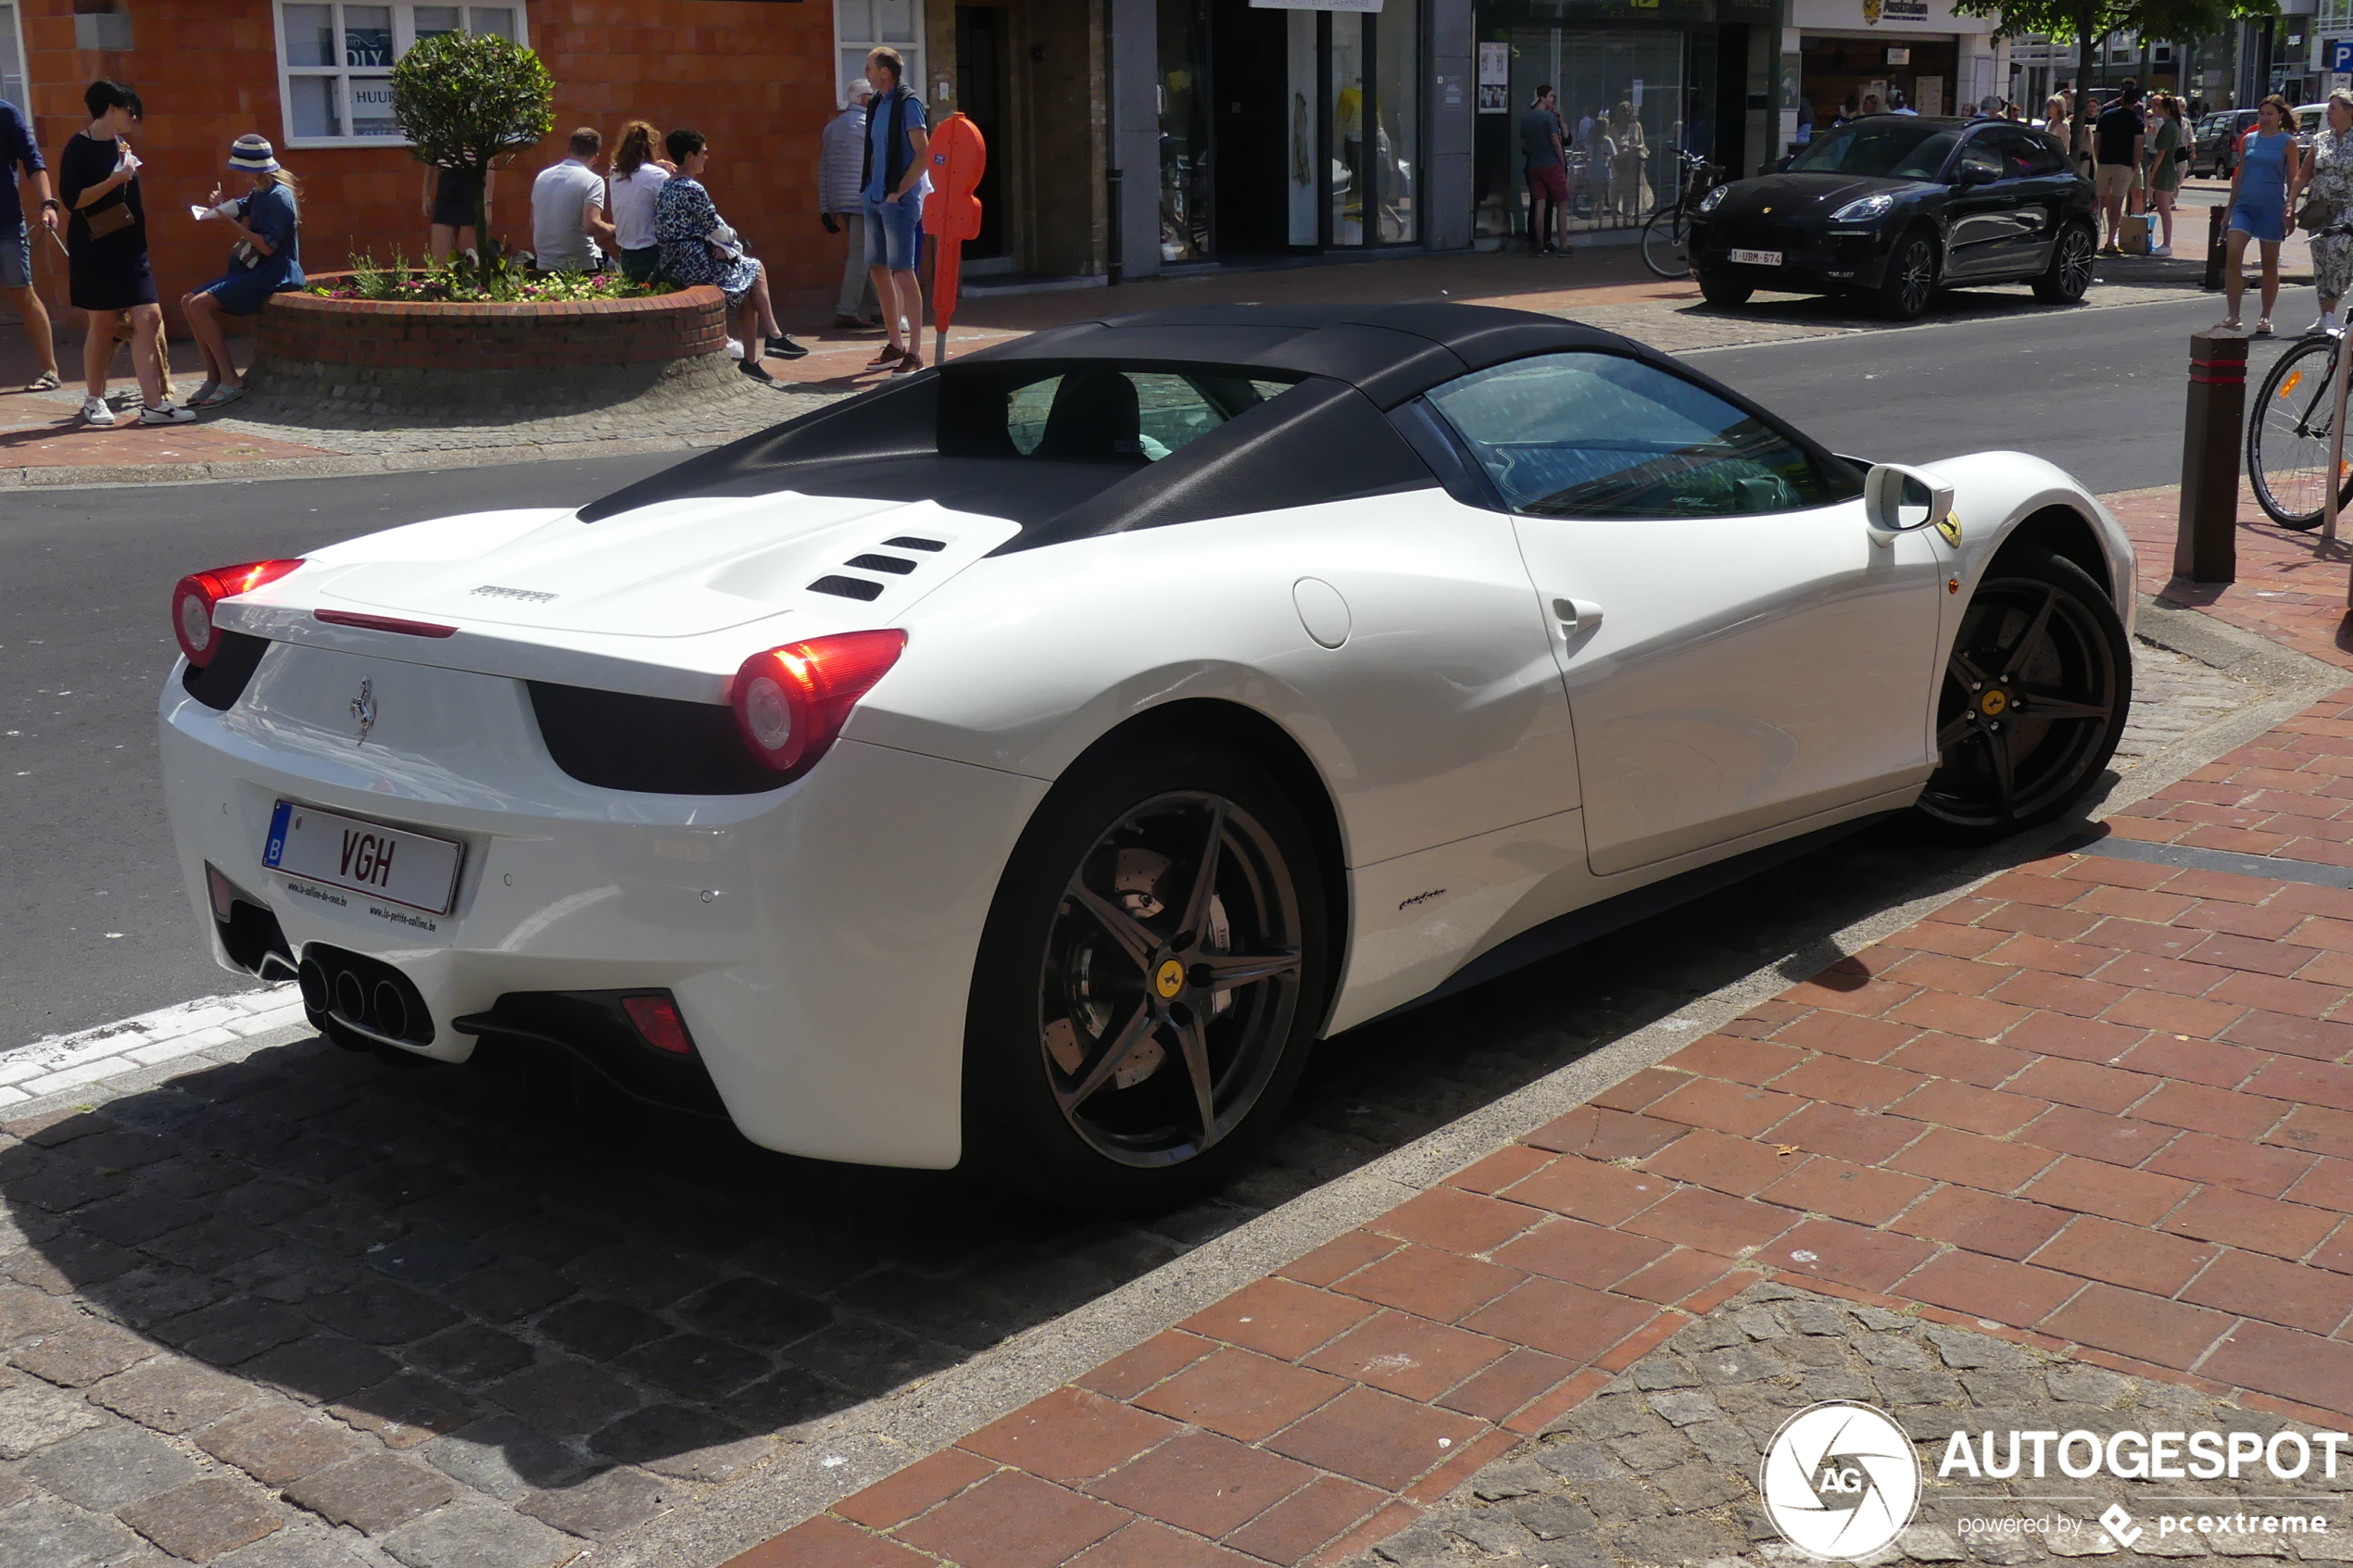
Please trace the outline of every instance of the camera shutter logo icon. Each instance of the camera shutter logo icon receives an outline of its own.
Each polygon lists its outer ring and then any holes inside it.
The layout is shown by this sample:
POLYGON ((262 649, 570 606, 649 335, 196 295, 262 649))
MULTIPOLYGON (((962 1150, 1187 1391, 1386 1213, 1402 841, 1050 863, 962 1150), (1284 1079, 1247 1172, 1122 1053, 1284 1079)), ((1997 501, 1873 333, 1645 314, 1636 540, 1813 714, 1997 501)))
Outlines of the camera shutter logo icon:
POLYGON ((1920 1468, 1912 1444, 1892 1418, 1870 1405, 1833 1400, 1803 1409, 1783 1424, 1766 1450, 1758 1487, 1768 1517, 1790 1543, 1818 1558, 1843 1562, 1867 1556, 1889 1545, 1912 1521, 1921 1491, 1920 1468))

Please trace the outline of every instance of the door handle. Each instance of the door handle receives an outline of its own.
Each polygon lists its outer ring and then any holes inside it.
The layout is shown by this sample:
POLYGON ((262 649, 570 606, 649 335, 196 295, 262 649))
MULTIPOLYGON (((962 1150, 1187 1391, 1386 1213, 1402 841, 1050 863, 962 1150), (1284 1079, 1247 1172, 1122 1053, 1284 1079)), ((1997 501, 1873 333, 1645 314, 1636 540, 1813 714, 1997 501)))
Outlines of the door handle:
POLYGON ((1594 602, 1570 598, 1556 598, 1552 601, 1554 611, 1567 637, 1573 639, 1599 629, 1604 618, 1603 607, 1594 602))

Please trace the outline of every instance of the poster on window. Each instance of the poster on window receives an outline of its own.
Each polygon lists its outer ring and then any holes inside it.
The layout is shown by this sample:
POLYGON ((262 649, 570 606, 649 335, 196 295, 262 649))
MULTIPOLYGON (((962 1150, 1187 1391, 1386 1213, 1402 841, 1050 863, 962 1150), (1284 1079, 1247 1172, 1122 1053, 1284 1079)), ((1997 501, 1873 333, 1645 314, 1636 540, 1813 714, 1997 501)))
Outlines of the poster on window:
POLYGON ((1508 113, 1509 44, 1504 42, 1480 42, 1478 46, 1477 111, 1479 115, 1508 113))

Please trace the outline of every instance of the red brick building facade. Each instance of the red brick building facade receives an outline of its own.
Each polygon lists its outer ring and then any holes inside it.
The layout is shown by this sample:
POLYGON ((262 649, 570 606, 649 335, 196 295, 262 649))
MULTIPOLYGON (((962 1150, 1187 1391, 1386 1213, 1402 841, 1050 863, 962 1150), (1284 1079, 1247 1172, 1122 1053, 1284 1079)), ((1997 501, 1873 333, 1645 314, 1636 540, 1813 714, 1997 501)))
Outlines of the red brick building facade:
MULTIPOLYGON (((80 96, 89 80, 111 76, 136 88, 147 110, 138 150, 157 284, 168 304, 225 266, 222 230, 193 223, 186 210, 221 180, 230 143, 249 131, 270 137, 304 189, 303 261, 311 271, 340 268, 355 254, 423 253, 422 168, 396 140, 379 145, 296 132, 320 130, 322 104, 339 130, 356 126, 378 98, 375 75, 348 69, 349 56, 306 72, 306 35, 325 13, 346 29, 335 47, 387 20, 398 26, 397 43, 459 12, 480 31, 514 27, 556 80, 555 130, 544 143, 515 157, 497 180, 492 226, 507 240, 528 244, 532 176, 563 156, 566 133, 579 124, 598 127, 610 143, 626 119, 643 118, 663 130, 688 124, 711 137, 713 161, 705 179, 723 212, 770 268, 784 302, 829 301, 845 243, 821 228, 816 188, 819 131, 837 110, 835 7, 819 0, 510 0, 493 6, 299 5, 284 0, 16 0, 24 52, 23 79, 36 136, 49 160, 86 121, 80 96), (302 74, 335 81, 295 85, 302 74)), ((63 259, 46 245, 36 251, 35 282, 54 307, 66 301, 63 259)))

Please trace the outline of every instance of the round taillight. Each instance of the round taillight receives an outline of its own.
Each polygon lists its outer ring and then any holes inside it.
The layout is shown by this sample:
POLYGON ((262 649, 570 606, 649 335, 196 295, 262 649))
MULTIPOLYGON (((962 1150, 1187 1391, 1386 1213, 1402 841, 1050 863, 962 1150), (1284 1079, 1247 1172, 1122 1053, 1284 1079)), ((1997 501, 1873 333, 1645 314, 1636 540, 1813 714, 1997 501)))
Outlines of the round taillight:
POLYGON ((890 630, 842 633, 800 641, 755 654, 741 665, 731 687, 730 698, 741 736, 754 759, 781 776, 795 777, 814 764, 834 743, 854 705, 892 668, 907 642, 903 631, 890 630))
POLYGON ((304 563, 300 558, 251 562, 188 574, 175 585, 171 617, 177 642, 192 665, 206 666, 220 642, 212 620, 214 608, 220 600, 248 592, 286 575, 304 563))
POLYGON ((188 581, 183 581, 175 591, 174 615, 176 631, 181 646, 192 662, 201 665, 208 661, 215 633, 211 621, 212 600, 188 581))

